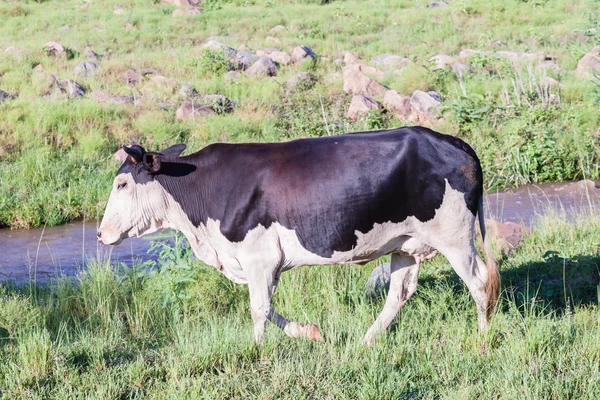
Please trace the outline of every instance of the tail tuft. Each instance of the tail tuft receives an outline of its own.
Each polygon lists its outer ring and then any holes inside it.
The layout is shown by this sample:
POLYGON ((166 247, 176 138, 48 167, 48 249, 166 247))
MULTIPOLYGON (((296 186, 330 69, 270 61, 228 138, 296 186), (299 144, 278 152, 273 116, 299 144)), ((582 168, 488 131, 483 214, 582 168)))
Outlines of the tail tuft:
POLYGON ((501 280, 498 268, 498 263, 494 256, 489 242, 489 238, 486 234, 483 211, 483 198, 480 197, 478 213, 481 234, 482 236, 484 249, 486 256, 487 276, 487 280, 484 287, 484 290, 487 296, 487 306, 486 315, 488 320, 490 319, 495 310, 498 300, 500 292, 501 280))

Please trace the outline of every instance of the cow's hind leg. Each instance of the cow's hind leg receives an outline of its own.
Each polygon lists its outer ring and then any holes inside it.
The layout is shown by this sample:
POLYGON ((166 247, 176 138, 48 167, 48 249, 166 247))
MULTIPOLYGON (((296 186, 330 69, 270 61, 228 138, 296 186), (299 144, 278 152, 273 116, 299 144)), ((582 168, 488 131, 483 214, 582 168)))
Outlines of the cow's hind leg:
POLYGON ((391 271, 390 287, 384 307, 382 311, 374 323, 369 329, 366 334, 364 340, 365 344, 371 344, 377 334, 383 331, 388 327, 404 304, 415 293, 418 283, 419 263, 411 256, 396 254, 392 254, 391 263, 390 267, 391 271))

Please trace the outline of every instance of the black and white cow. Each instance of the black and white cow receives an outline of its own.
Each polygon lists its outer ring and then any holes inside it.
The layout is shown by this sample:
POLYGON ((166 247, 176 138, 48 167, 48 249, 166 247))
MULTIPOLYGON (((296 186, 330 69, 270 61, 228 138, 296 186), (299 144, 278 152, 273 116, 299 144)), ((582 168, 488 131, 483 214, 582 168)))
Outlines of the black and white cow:
POLYGON ((303 265, 363 263, 391 253, 391 281, 389 293, 382 312, 366 334, 365 342, 370 343, 378 332, 385 330, 403 305, 416 290, 420 262, 441 252, 468 287, 477 305, 479 328, 485 328, 497 300, 500 282, 496 264, 485 235, 482 202, 482 169, 474 150, 460 139, 420 127, 405 128, 263 144, 212 144, 191 155, 180 156, 186 145, 175 145, 159 153, 147 152, 139 144, 124 148, 128 155, 117 174, 97 238, 105 244, 118 244, 125 238, 147 234, 162 228, 170 228, 183 232, 198 258, 213 266, 234 282, 248 285, 255 340, 261 343, 267 319, 274 322, 290 336, 322 340, 320 330, 314 325, 303 325, 284 318, 272 308, 271 303, 281 272, 303 265), (474 225, 478 214, 488 265, 482 261, 474 246, 474 225))

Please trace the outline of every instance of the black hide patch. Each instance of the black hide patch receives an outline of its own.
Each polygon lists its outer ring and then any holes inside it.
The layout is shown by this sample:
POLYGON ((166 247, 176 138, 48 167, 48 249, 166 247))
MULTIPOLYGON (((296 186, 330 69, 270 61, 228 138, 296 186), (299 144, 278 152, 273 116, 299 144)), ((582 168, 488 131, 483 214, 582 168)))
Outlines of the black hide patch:
POLYGON ((473 149, 460 139, 420 127, 408 127, 394 130, 362 133, 267 144, 213 144, 190 156, 163 158, 161 171, 153 176, 133 165, 123 165, 118 172, 132 172, 137 183, 155 179, 175 198, 194 225, 205 224, 209 218, 220 221, 222 234, 232 242, 242 242, 249 230, 261 225, 267 228, 275 222, 295 231, 302 245, 310 252, 328 258, 336 251, 349 251, 356 245, 355 231, 366 233, 376 224, 387 222, 399 223, 411 215, 423 222, 431 220, 442 203, 446 178, 452 188, 464 194, 467 207, 475 216, 482 193, 482 174, 480 164, 473 149))

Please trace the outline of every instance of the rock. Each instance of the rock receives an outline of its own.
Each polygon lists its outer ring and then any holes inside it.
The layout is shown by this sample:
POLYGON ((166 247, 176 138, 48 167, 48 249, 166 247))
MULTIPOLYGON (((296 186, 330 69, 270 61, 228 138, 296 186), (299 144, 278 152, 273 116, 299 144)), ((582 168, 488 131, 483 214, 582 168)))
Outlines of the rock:
POLYGON ((214 114, 214 111, 208 107, 198 104, 191 102, 186 102, 177 109, 176 114, 176 119, 182 121, 187 121, 192 120, 214 114))
POLYGON ((157 69, 153 68, 144 68, 139 71, 140 73, 143 77, 147 77, 150 75, 158 75, 159 73, 159 71, 157 69))
POLYGON ((267 55, 267 57, 268 57, 275 62, 280 65, 289 65, 291 60, 291 58, 289 54, 283 51, 274 51, 267 55))
POLYGON ((550 70, 556 72, 563 72, 563 69, 558 65, 557 65, 555 61, 551 60, 546 60, 542 61, 536 66, 536 70, 540 71, 541 70, 550 70))
POLYGON ((503 253, 508 255, 518 246, 522 243, 525 235, 530 233, 529 229, 519 224, 512 222, 503 223, 490 219, 486 219, 485 222, 487 233, 492 240, 496 248, 498 249, 503 253))
POLYGON ((62 91, 67 94, 69 98, 75 98, 84 96, 86 92, 84 88, 76 82, 68 79, 60 81, 59 85, 62 91))
POLYGON ((47 55, 51 57, 61 58, 66 59, 67 57, 67 52, 64 46, 56 42, 50 41, 52 42, 47 42, 44 46, 47 55))
POLYGON ((15 46, 8 46, 4 51, 5 54, 16 55, 21 55, 25 53, 26 52, 22 49, 15 46))
POLYGON ((562 84, 560 82, 553 78, 549 77, 544 77, 540 79, 541 83, 546 86, 553 89, 558 89, 562 88, 562 84))
POLYGON ((121 81, 131 86, 135 86, 136 85, 142 81, 142 75, 135 70, 133 69, 128 69, 121 77, 121 81))
POLYGON ((385 71, 398 71, 413 62, 410 59, 393 54, 385 53, 387 54, 383 54, 375 56, 371 59, 371 65, 376 67, 385 71))
POLYGON ((271 34, 272 33, 277 33, 282 32, 287 30, 284 26, 280 25, 277 25, 270 29, 271 34))
POLYGON ((441 55, 437 55, 431 58, 430 57, 431 69, 433 70, 450 69, 456 61, 454 57, 448 55, 442 54, 441 55))
POLYGON ((33 69, 33 71, 39 72, 43 72, 44 70, 44 66, 41 64, 37 64, 33 69))
POLYGON ((203 49, 207 49, 214 52, 223 52, 230 58, 236 57, 235 56, 237 52, 236 50, 222 43, 212 40, 211 40, 202 46, 203 49))
POLYGON ((383 106, 387 109, 395 113, 398 117, 402 119, 406 119, 410 116, 411 112, 410 97, 393 90, 388 90, 385 94, 383 98, 383 106))
POLYGON ((100 56, 92 50, 90 46, 86 46, 86 47, 84 50, 84 54, 85 56, 88 60, 97 61, 99 60, 100 56))
POLYGON ((575 191, 581 194, 587 194, 591 192, 595 192, 595 182, 591 180, 581 180, 573 184, 575 191))
POLYGON ((577 64, 576 73, 583 75, 589 74, 595 72, 600 72, 600 46, 596 46, 589 52, 582 57, 577 64))
POLYGON ((311 73, 307 72, 300 72, 290 78, 287 82, 286 87, 289 90, 296 90, 301 91, 308 90, 315 86, 317 79, 315 75, 311 73))
POLYGON ((240 78, 241 78, 242 74, 240 72, 236 71, 228 71, 224 76, 224 80, 227 81, 234 81, 240 78))
POLYGON ((188 7, 184 8, 179 8, 174 10, 172 14, 173 17, 185 16, 196 15, 202 13, 202 9, 198 7, 188 7))
POLYGON ((382 96, 388 89, 376 81, 360 72, 357 68, 351 68, 358 64, 345 68, 343 72, 343 90, 348 93, 356 95, 375 96, 382 96))
POLYGON ((195 6, 199 4, 201 2, 198 0, 159 0, 163 3, 176 6, 179 7, 186 7, 195 6))
POLYGON ((428 5, 428 8, 434 8, 447 7, 448 5, 449 4, 444 1, 435 1, 437 2, 433 2, 428 5))
POLYGON ((412 94, 410 100, 411 108, 416 112, 416 116, 419 121, 423 118, 430 121, 434 119, 438 112, 439 101, 433 97, 428 93, 418 90, 412 94))
POLYGON ((264 48, 266 49, 256 51, 256 55, 260 57, 265 57, 272 53, 272 52, 279 51, 281 50, 278 48, 272 47, 268 47, 270 48, 264 48))
POLYGON ((343 58, 343 62, 347 65, 351 64, 360 63, 360 59, 358 55, 355 52, 351 51, 342 51, 341 54, 343 58))
POLYGON ((192 86, 188 85, 183 85, 179 91, 179 95, 184 98, 188 99, 192 99, 198 97, 199 94, 196 89, 192 86))
POLYGON ((122 148, 120 149, 114 153, 113 158, 117 163, 122 164, 127 159, 128 155, 122 148))
POLYGON ((116 15, 120 15, 124 13, 126 11, 124 6, 120 4, 116 4, 118 5, 115 5, 113 13, 116 15))
POLYGON ((244 72, 248 75, 269 76, 273 76, 277 75, 277 67, 273 60, 268 57, 260 57, 253 65, 244 72))
POLYGON ((33 84, 36 89, 36 92, 43 96, 49 96, 62 93, 58 84, 58 80, 56 76, 51 74, 45 73, 41 73, 33 76, 33 84))
POLYGON ((278 38, 270 36, 267 36, 265 39, 265 43, 268 44, 280 45, 281 43, 281 42, 278 38))
POLYGON ((126 105, 124 104, 134 104, 134 96, 112 96, 108 93, 104 91, 98 90, 93 90, 89 95, 89 97, 97 101, 101 102, 126 105))
POLYGON ((441 96, 438 92, 432 91, 428 91, 427 94, 428 94, 434 99, 439 102, 443 101, 442 100, 441 96))
POLYGON ((241 51, 236 54, 234 58, 234 62, 236 63, 238 69, 245 70, 247 69, 255 63, 260 57, 251 53, 245 51, 241 51))
POLYGON ((362 117, 366 116, 371 110, 378 110, 380 107, 379 103, 373 99, 369 97, 361 95, 354 95, 347 113, 347 118, 355 122, 362 117))
POLYGON ((459 58, 466 60, 472 56, 477 55, 488 56, 492 53, 490 52, 484 51, 484 52, 476 50, 470 49, 463 49, 459 54, 459 58))
POLYGON ((543 61, 547 59, 548 56, 544 53, 530 53, 520 52, 504 51, 500 51, 496 53, 497 56, 505 58, 514 63, 530 62, 530 63, 543 61))
POLYGON ((307 59, 316 60, 317 56, 313 51, 312 49, 306 46, 298 46, 293 49, 291 56, 291 62, 294 63, 298 63, 307 60, 307 59))
POLYGON ((228 98, 222 95, 215 94, 211 94, 204 97, 204 103, 214 111, 218 114, 222 114, 229 113, 233 111, 233 102, 228 98))
POLYGON ((497 41, 496 41, 492 43, 492 47, 505 47, 508 45, 504 42, 499 40, 497 41))
POLYGON ((365 295, 369 298, 374 298, 382 295, 386 293, 389 289, 390 282, 391 276, 391 267, 390 263, 384 263, 375 267, 369 277, 367 282, 365 286, 365 295))
POLYGON ((86 77, 93 75, 99 68, 100 64, 97 63, 92 61, 84 61, 76 66, 73 71, 74 74, 86 77))
POLYGON ((460 62, 456 62, 452 64, 452 70, 456 75, 461 76, 467 73, 471 73, 472 71, 469 66, 460 62))
POLYGON ((0 90, 0 104, 7 100, 11 99, 13 97, 10 94, 2 90, 0 90))

